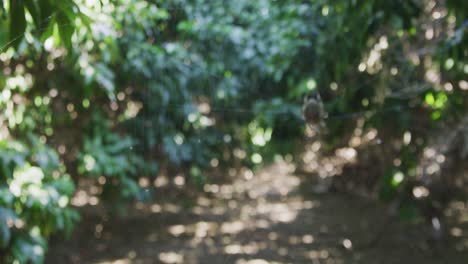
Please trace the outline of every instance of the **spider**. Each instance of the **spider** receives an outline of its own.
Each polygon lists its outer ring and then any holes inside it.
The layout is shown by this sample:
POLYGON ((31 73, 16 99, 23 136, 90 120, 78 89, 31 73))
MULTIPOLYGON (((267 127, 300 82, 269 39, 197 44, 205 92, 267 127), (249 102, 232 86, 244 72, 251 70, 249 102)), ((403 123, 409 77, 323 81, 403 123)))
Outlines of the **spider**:
POLYGON ((324 108, 323 102, 318 92, 305 96, 302 108, 303 114, 305 121, 310 128, 316 132, 320 132, 320 128, 325 127, 324 119, 329 117, 324 108))

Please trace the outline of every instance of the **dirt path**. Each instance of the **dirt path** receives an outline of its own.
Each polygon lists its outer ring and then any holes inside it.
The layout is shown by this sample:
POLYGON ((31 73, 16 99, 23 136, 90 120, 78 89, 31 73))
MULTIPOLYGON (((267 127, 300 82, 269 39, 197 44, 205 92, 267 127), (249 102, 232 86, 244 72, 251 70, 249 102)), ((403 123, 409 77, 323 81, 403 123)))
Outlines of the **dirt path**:
POLYGON ((244 263, 254 264, 275 263, 383 263, 468 263, 468 255, 463 247, 454 246, 465 243, 460 237, 438 250, 428 250, 421 230, 412 227, 411 232, 403 232, 404 226, 400 223, 385 223, 384 209, 373 202, 340 194, 315 195, 308 191, 309 185, 301 185, 302 180, 293 174, 293 168, 282 161, 254 174, 246 170, 232 185, 213 185, 208 188, 214 195, 213 199, 199 198, 193 207, 186 209, 175 203, 162 202, 146 205, 140 204, 125 218, 104 219, 97 214, 98 210, 84 210, 83 221, 70 241, 54 241, 45 263, 98 263, 102 264, 153 263, 244 263), (385 231, 379 242, 362 248, 383 226, 385 231))

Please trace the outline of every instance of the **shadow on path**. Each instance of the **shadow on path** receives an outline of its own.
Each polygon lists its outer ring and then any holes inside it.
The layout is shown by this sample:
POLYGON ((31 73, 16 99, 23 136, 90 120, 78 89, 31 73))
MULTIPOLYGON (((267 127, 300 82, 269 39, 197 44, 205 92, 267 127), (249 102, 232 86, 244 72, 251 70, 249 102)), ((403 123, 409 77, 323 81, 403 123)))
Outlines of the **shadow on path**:
POLYGON ((70 241, 55 241, 52 245, 45 263, 78 263, 125 264, 132 263, 244 263, 254 264, 275 263, 384 263, 467 263, 468 255, 463 249, 448 245, 439 253, 424 248, 424 235, 415 228, 405 229, 403 224, 386 221, 383 207, 374 202, 342 194, 326 194, 318 195, 307 191, 310 184, 301 185, 304 180, 293 174, 294 167, 284 162, 278 162, 254 175, 247 170, 231 185, 212 185, 209 189, 214 194, 214 199, 199 197, 192 208, 185 209, 174 203, 162 202, 151 204, 138 204, 126 218, 104 219, 92 210, 83 209, 83 220, 70 241), (378 243, 362 246, 373 239, 380 230, 384 230, 378 243))

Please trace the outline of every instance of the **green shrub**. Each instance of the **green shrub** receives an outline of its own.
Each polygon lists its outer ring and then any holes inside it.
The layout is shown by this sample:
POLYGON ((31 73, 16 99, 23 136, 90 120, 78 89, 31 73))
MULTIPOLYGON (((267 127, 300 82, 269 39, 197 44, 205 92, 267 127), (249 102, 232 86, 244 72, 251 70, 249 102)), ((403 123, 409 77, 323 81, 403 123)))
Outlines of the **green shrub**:
POLYGON ((78 173, 84 177, 92 177, 96 180, 95 183, 102 186, 102 193, 104 200, 114 202, 131 198, 144 199, 146 194, 138 185, 138 178, 144 176, 150 176, 154 177, 158 171, 158 164, 154 161, 145 162, 142 156, 137 154, 134 148, 137 141, 129 136, 123 136, 111 131, 107 121, 97 118, 90 126, 92 129, 92 133, 84 138, 83 146, 78 156, 78 173), (105 180, 98 181, 99 176, 105 180))
POLYGON ((57 154, 49 148, 39 143, 36 137, 31 136, 28 144, 10 140, 0 140, 0 164, 1 168, 0 179, 0 260, 4 263, 42 263, 44 255, 47 249, 47 238, 52 234, 60 232, 70 235, 79 216, 75 210, 69 208, 69 203, 74 191, 74 184, 70 177, 64 173, 64 168, 59 163, 57 154))

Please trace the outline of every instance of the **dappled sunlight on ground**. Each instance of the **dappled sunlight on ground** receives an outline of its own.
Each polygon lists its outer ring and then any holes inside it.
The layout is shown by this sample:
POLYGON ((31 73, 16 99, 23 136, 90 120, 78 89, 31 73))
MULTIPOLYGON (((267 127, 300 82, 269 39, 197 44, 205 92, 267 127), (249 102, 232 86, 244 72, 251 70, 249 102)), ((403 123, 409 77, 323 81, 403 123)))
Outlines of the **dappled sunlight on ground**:
MULTIPOLYGON (((241 175, 230 184, 210 184, 204 187, 210 196, 200 196, 186 206, 182 198, 178 201, 164 199, 166 193, 161 193, 161 198, 151 203, 138 203, 128 211, 128 216, 119 218, 100 215, 87 204, 83 209, 84 220, 70 242, 54 243, 46 263, 86 263, 109 264, 146 263, 242 263, 255 264, 278 263, 441 263, 442 258, 433 255, 421 245, 422 237, 417 228, 405 233, 403 224, 385 221, 384 207, 365 199, 339 194, 318 194, 307 178, 295 176, 295 166, 284 161, 277 161, 272 165, 254 173, 246 169, 240 170, 241 175), (385 231, 378 243, 367 245, 384 226, 385 231)), ((465 203, 454 204, 451 214, 458 216, 457 225, 453 224, 450 232, 457 240, 455 250, 447 249, 452 259, 467 256, 464 251, 468 246, 468 240, 463 239, 468 221, 462 213, 466 208, 465 203)), ((337 173, 336 166, 351 162, 355 153, 350 149, 341 149, 329 174, 337 173)), ((320 165, 325 172, 328 167, 320 165)), ((78 191, 77 196, 84 195, 78 191)))

